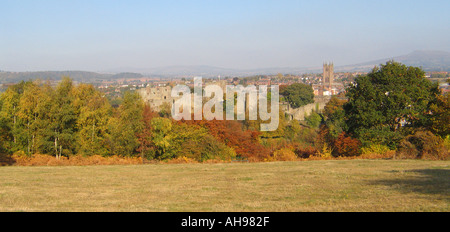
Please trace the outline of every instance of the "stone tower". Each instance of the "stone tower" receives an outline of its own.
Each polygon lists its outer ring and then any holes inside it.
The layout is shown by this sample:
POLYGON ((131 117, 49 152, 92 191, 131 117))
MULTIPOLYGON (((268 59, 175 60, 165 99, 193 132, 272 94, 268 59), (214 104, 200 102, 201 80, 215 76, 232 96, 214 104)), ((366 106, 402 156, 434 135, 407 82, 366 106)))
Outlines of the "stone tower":
POLYGON ((322 78, 323 89, 327 89, 331 93, 333 85, 334 75, 334 64, 332 63, 324 63, 323 66, 323 80, 322 78))

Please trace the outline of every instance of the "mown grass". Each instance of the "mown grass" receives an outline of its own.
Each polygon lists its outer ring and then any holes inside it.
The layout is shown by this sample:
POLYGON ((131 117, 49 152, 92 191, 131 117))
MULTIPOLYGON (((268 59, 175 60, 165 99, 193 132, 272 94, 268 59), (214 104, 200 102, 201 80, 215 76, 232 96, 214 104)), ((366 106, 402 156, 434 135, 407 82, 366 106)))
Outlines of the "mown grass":
POLYGON ((0 167, 0 211, 171 211, 213 211, 217 212, 232 211, 394 211, 450 211, 450 168, 447 161, 397 160, 331 160, 323 161, 253 163, 185 164, 116 165, 110 166, 18 167, 20 166, 0 167))

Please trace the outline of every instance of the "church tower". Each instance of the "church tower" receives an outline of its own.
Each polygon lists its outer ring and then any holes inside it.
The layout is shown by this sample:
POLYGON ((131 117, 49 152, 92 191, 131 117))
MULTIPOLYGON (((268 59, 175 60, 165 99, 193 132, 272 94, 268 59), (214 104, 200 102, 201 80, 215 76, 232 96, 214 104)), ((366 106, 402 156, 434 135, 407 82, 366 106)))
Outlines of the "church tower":
POLYGON ((333 85, 334 75, 334 64, 332 63, 324 63, 323 66, 323 77, 322 81, 323 89, 327 88, 327 90, 331 93, 333 85))

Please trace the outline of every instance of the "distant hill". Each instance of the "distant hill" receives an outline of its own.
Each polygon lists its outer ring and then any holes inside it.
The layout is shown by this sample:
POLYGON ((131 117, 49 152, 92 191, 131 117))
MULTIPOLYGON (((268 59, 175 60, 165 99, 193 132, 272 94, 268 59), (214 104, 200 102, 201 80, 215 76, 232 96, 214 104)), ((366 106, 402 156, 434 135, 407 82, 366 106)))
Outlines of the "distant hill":
POLYGON ((408 66, 422 67, 423 71, 450 71, 450 52, 440 51, 415 51, 406 55, 389 58, 382 59, 353 65, 340 66, 335 68, 335 71, 369 71, 375 66, 386 63, 387 61, 392 60, 403 63, 408 66))
MULTIPOLYGON (((224 68, 202 65, 194 65, 192 66, 171 66, 152 68, 129 69, 125 70, 115 70, 119 73, 111 72, 110 74, 80 71, 54 71, 32 72, 14 72, 0 71, 0 83, 6 83, 17 82, 23 80, 37 79, 48 80, 60 80, 62 76, 69 76, 76 81, 83 82, 91 82, 97 80, 129 79, 143 77, 143 75, 153 77, 184 77, 201 76, 205 77, 230 76, 236 76, 267 75, 280 73, 287 74, 322 73, 322 68, 320 65, 308 68, 302 67, 279 67, 256 69, 238 69, 224 68)), ((385 63, 390 60, 394 60, 410 66, 422 67, 426 71, 450 71, 450 52, 440 51, 415 51, 410 54, 367 62, 357 64, 340 66, 335 67, 335 72, 354 72, 358 71, 367 72, 373 69, 374 66, 378 66, 385 63)))
POLYGON ((0 83, 11 83, 30 80, 36 79, 47 80, 60 80, 63 76, 68 76, 74 80, 80 82, 90 82, 96 80, 100 80, 132 78, 138 78, 142 77, 142 74, 136 73, 128 73, 108 74, 104 74, 92 72, 80 71, 51 71, 29 72, 6 72, 2 71, 4 72, 0 72, 0 83))
MULTIPOLYGON (((141 71, 149 75, 168 76, 190 76, 194 75, 207 77, 220 75, 225 76, 245 76, 263 74, 274 74, 281 73, 285 74, 320 73, 323 71, 321 66, 306 68, 308 67, 277 67, 257 69, 229 69, 202 65, 204 66, 171 66, 142 70, 141 71)), ((340 72, 362 71, 366 72, 372 70, 374 66, 378 66, 385 63, 391 59, 409 66, 421 67, 426 71, 450 71, 450 52, 440 51, 415 51, 410 54, 388 58, 356 64, 335 67, 335 71, 340 72)))
POLYGON ((264 68, 256 69, 238 69, 224 68, 212 66, 200 65, 195 65, 191 66, 171 66, 161 67, 148 69, 142 72, 149 75, 160 76, 171 76, 169 77, 189 76, 218 77, 218 75, 225 76, 240 76, 263 75, 282 73, 301 73, 307 70, 307 68, 273 67, 264 68))
POLYGON ((205 76, 230 75, 235 74, 240 72, 239 70, 224 68, 217 67, 204 65, 195 65, 191 66, 169 66, 146 69, 145 73, 150 75, 167 76, 205 76))

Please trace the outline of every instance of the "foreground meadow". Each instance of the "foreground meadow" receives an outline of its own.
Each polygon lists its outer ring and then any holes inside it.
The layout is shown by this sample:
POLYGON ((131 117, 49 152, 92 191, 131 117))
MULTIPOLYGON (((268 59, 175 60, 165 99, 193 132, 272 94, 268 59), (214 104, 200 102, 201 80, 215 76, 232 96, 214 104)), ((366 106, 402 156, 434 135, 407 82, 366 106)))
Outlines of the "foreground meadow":
POLYGON ((446 211, 450 211, 450 170, 449 161, 397 160, 331 160, 323 161, 253 163, 185 164, 114 165, 102 166, 22 167, 18 166, 0 167, 0 211, 163 211, 285 211, 446 211))

